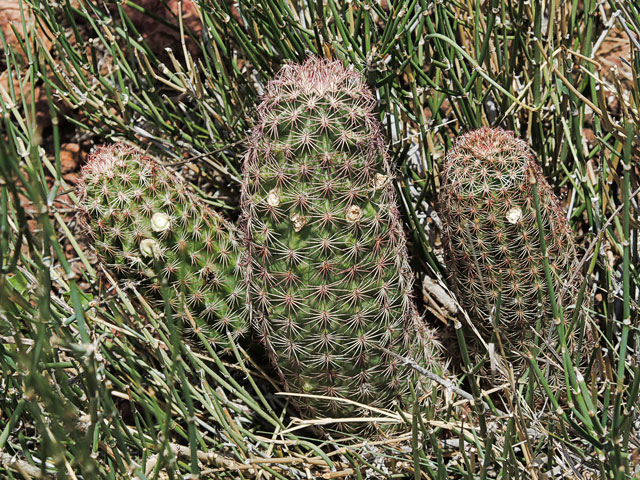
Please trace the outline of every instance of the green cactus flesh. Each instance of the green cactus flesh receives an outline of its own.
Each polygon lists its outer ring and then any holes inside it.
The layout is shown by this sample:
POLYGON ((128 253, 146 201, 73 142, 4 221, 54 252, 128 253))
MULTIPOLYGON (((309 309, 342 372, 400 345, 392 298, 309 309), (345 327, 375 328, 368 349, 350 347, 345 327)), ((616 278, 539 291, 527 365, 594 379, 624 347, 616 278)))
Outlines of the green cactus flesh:
POLYGON ((411 298, 412 280, 391 174, 378 124, 371 113, 376 102, 360 76, 343 68, 342 64, 313 58, 300 65, 288 65, 268 84, 244 163, 243 218, 248 253, 247 284, 257 327, 288 391, 326 397, 301 399, 297 406, 307 415, 345 416, 357 412, 357 408, 338 399, 346 398, 370 405, 387 407, 407 393, 412 371, 384 350, 411 357, 429 368, 439 370, 438 345, 433 332, 422 324, 411 298))
POLYGON ((532 185, 537 184, 541 217, 545 233, 546 248, 555 295, 567 311, 568 300, 575 289, 569 283, 576 254, 574 241, 566 216, 524 141, 515 138, 514 133, 495 128, 482 128, 460 137, 447 155, 441 198, 441 212, 444 242, 451 277, 461 303, 481 332, 489 339, 494 331, 491 319, 498 317, 497 327, 509 361, 516 361, 532 347, 537 325, 542 325, 541 333, 548 333, 552 315, 548 284, 546 277, 532 185))
POLYGON ((83 169, 79 187, 79 196, 86 230, 95 243, 95 247, 109 269, 120 279, 136 282, 161 306, 161 285, 166 285, 172 310, 185 321, 189 330, 199 328, 213 344, 223 346, 228 345, 227 332, 239 337, 246 330, 245 297, 239 264, 240 246, 233 227, 188 190, 185 184, 168 170, 145 156, 139 151, 120 144, 99 148, 83 169))

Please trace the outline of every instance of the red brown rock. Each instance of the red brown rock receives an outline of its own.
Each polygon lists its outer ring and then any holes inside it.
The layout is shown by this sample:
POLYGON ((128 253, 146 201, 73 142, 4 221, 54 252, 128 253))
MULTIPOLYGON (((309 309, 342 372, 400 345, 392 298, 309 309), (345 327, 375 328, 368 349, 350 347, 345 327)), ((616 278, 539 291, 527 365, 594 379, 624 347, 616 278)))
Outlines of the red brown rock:
POLYGON ((181 50, 182 46, 179 28, 179 15, 182 14, 182 20, 185 32, 185 39, 187 47, 192 56, 198 56, 198 48, 194 41, 188 36, 188 31, 199 36, 202 32, 202 25, 197 7, 192 0, 169 0, 165 2, 161 0, 138 0, 136 4, 145 9, 143 13, 137 8, 125 5, 124 10, 150 47, 153 52, 160 58, 164 60, 166 56, 165 48, 170 48, 177 53, 176 57, 181 58, 181 50), (174 28, 162 22, 157 17, 176 27, 174 28))
POLYGON ((86 152, 82 151, 77 143, 66 143, 61 145, 60 159, 61 163, 61 169, 63 174, 75 171, 80 163, 83 163, 87 156, 86 152))
MULTIPOLYGON (((0 0, 0 28, 8 45, 16 47, 16 51, 24 58, 24 55, 19 45, 18 34, 21 40, 25 38, 25 26, 27 32, 36 32, 44 47, 49 49, 52 45, 47 31, 42 29, 40 25, 36 28, 35 20, 30 8, 25 3, 18 0, 0 0), (23 17, 25 21, 22 21, 23 17)), ((0 50, 3 48, 0 43, 0 50)))
MULTIPOLYGON (((43 47, 48 50, 52 45, 49 31, 36 22, 31 10, 27 4, 19 0, 0 0, 0 28, 8 46, 13 50, 21 65, 26 65, 27 59, 19 41, 28 37, 33 44, 35 37, 43 47)), ((4 102, 10 105, 24 96, 29 104, 34 101, 36 105, 36 123, 41 129, 50 119, 50 113, 45 92, 38 86, 32 91, 32 85, 25 80, 20 81, 18 76, 22 73, 14 70, 10 76, 4 64, 0 64, 0 94, 4 102)), ((4 51, 2 43, 0 43, 0 53, 4 51)))

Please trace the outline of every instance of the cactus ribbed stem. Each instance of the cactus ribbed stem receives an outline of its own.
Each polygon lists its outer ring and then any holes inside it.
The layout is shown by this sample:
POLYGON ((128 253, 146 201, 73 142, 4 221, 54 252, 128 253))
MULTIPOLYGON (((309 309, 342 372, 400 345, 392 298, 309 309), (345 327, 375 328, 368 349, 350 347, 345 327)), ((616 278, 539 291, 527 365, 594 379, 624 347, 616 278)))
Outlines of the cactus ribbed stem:
POLYGON ((163 284, 169 287, 170 303, 175 313, 185 321, 188 327, 201 329, 212 343, 222 346, 228 344, 227 331, 238 337, 247 330, 244 286, 239 263, 241 246, 233 226, 226 221, 188 190, 187 186, 171 172, 137 150, 121 144, 98 148, 84 167, 79 184, 79 195, 82 212, 82 221, 98 252, 106 264, 119 278, 138 282, 142 290, 150 293, 150 299, 159 301, 159 290, 163 284))
POLYGON ((570 285, 564 298, 550 298, 549 292, 561 292, 570 278, 576 255, 575 242, 565 214, 525 142, 516 138, 512 132, 486 127, 460 136, 447 156, 444 170, 441 203, 441 215, 444 227, 443 236, 452 281, 462 305, 488 341, 494 331, 492 321, 498 312, 497 327, 508 360, 521 365, 525 363, 523 357, 537 343, 546 342, 553 323, 554 302, 568 308, 574 289, 570 285), (543 228, 539 229, 533 189, 534 181, 539 195, 539 214, 543 228), (541 244, 544 243, 552 285, 550 290, 541 244), (535 328, 538 323, 542 325, 541 338, 536 340, 535 328), (543 242, 540 232, 545 232, 543 242))
POLYGON ((344 398, 384 408, 408 394, 412 371, 384 350, 412 357, 429 369, 441 371, 436 334, 421 322, 411 297, 412 280, 391 172, 378 122, 372 117, 375 99, 358 74, 344 68, 340 63, 312 58, 301 65, 286 65, 275 79, 268 84, 244 163, 243 216, 249 260, 247 275, 250 299, 260 333, 288 391, 327 396, 325 400, 303 399, 297 404, 309 415, 353 416, 359 409, 337 399, 344 398))

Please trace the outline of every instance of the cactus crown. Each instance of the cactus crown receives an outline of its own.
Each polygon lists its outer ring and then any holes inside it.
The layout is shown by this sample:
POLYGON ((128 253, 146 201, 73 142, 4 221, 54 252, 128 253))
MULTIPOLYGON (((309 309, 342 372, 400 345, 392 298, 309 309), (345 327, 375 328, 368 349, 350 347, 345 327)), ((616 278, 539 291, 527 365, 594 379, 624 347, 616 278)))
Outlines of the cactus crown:
POLYGON ((313 58, 300 65, 287 65, 267 87, 244 163, 243 218, 249 261, 247 276, 250 298, 259 330, 288 390, 326 396, 325 400, 305 399, 298 404, 307 414, 350 415, 356 408, 337 399, 342 397, 387 408, 393 399, 407 392, 411 372, 383 350, 415 356, 430 367, 437 364, 437 342, 418 317, 411 298, 412 282, 394 188, 379 126, 372 113, 376 100, 359 75, 344 68, 340 63, 313 58))
POLYGON ((138 282, 141 288, 157 300, 161 284, 169 285, 170 302, 175 312, 193 328, 202 328, 213 343, 225 345, 227 329, 237 336, 246 330, 243 281, 239 280, 239 244, 233 227, 190 192, 184 183, 168 170, 135 149, 122 144, 98 148, 83 168, 78 188, 82 214, 81 218, 86 231, 95 242, 95 247, 106 264, 119 278, 138 282))
POLYGON ((575 244, 565 215, 525 142, 515 137, 513 133, 497 128, 486 127, 461 136, 448 154, 445 163, 441 205, 444 243, 449 261, 450 274, 462 304, 484 332, 489 336, 493 330, 490 320, 496 313, 495 308, 500 300, 499 321, 500 333, 515 357, 533 337, 533 329, 539 319, 548 325, 551 313, 533 193, 533 181, 537 183, 548 256, 556 295, 559 295, 569 278, 571 265, 575 259, 575 244))

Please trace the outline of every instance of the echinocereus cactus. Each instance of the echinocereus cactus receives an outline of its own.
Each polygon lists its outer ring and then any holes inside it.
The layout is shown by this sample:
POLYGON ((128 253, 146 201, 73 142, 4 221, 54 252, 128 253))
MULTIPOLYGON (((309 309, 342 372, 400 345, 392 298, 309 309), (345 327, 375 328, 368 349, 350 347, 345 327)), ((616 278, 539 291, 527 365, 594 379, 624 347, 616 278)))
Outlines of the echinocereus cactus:
POLYGON ((79 195, 85 228, 106 265, 121 280, 139 282, 142 289, 158 300, 162 283, 167 285, 173 311, 186 322, 188 328, 200 328, 213 344, 224 346, 228 343, 227 332, 237 337, 247 330, 245 295, 239 263, 240 245, 233 226, 226 221, 188 190, 187 186, 171 172, 137 150, 121 144, 98 148, 83 168, 79 186, 79 195))
POLYGON ((390 407, 393 400, 407 394, 413 372, 386 351, 412 357, 428 368, 439 370, 438 343, 433 332, 421 322, 411 298, 412 281, 398 207, 382 136, 372 112, 376 101, 358 74, 345 69, 340 63, 313 58, 300 65, 287 64, 266 89, 244 163, 243 215, 248 257, 247 286, 257 327, 288 391, 327 397, 299 399, 298 406, 307 415, 349 416, 358 410, 340 397, 375 406, 390 407))
POLYGON ((441 212, 444 242, 452 282, 457 291, 459 300, 480 332, 489 340, 494 330, 491 318, 498 318, 497 328, 508 360, 522 366, 522 357, 532 348, 538 324, 542 326, 539 343, 545 344, 552 322, 551 308, 532 184, 537 183, 540 211, 545 233, 546 250, 555 294, 567 312, 569 296, 575 289, 568 285, 576 255, 575 244, 566 216, 525 142, 515 137, 513 133, 497 128, 482 128, 459 137, 446 157, 441 195, 441 212))

